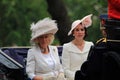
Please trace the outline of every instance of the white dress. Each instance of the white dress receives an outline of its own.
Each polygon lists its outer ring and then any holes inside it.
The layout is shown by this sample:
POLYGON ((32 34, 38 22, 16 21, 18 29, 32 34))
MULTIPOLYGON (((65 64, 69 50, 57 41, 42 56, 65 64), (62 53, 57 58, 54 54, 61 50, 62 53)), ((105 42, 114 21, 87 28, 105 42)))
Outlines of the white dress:
POLYGON ((67 43, 63 45, 62 59, 62 63, 66 78, 68 79, 66 80, 74 80, 74 78, 76 70, 80 70, 81 66, 84 61, 86 61, 90 48, 93 44, 92 42, 85 41, 85 45, 84 46, 83 51, 82 51, 76 46, 71 42, 67 43))
POLYGON ((39 75, 44 77, 53 76, 59 76, 57 75, 61 72, 63 72, 62 66, 60 62, 60 59, 59 59, 57 47, 53 46, 49 46, 49 47, 51 58, 49 57, 49 59, 47 59, 45 58, 49 56, 50 55, 42 55, 41 51, 39 47, 34 47, 28 50, 27 61, 26 70, 28 77, 32 79, 35 75, 39 75), (47 63, 50 61, 53 61, 51 63, 47 63))

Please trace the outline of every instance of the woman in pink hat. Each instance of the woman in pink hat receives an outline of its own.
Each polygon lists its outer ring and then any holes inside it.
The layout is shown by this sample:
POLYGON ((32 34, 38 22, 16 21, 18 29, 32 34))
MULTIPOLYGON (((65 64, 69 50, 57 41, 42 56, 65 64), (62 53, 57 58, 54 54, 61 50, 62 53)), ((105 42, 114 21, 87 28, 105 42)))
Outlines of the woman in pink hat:
POLYGON ((63 45, 62 60, 62 64, 64 69, 65 75, 67 79, 68 80, 74 80, 74 78, 76 70, 79 70, 82 64, 87 58, 90 48, 93 44, 92 42, 86 41, 85 42, 85 38, 87 35, 87 30, 86 28, 90 26, 91 26, 92 22, 91 18, 92 14, 85 16, 83 19, 74 21, 72 24, 71 29, 68 34, 68 35, 72 35, 74 38, 72 41, 63 45))
POLYGON ((50 45, 54 38, 54 35, 57 31, 58 30, 57 25, 55 22, 55 20, 51 20, 50 18, 45 18, 45 19, 38 21, 35 25, 34 22, 31 26, 32 35, 30 36, 32 36, 31 41, 33 43, 33 47, 32 48, 28 50, 27 61, 26 70, 28 77, 32 80, 64 80, 64 75, 61 63, 60 62, 59 56, 58 55, 58 51, 56 46, 52 46, 50 45))

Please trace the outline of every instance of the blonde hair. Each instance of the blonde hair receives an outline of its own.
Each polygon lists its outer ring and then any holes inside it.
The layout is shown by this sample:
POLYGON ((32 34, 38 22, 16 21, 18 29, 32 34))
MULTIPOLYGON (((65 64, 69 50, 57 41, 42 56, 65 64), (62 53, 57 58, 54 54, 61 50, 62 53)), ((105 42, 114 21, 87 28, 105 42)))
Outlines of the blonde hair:
MULTIPOLYGON (((54 38, 54 34, 49 33, 50 43, 48 44, 52 44, 54 40, 55 36, 54 38)), ((35 40, 31 41, 30 42, 32 46, 37 46, 39 43, 35 40)))

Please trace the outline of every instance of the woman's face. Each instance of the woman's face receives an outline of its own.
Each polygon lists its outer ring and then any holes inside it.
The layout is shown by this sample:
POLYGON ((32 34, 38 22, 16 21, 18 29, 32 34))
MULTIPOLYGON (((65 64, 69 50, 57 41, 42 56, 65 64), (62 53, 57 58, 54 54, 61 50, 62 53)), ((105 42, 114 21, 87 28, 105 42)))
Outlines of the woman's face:
POLYGON ((36 38, 37 42, 41 48, 46 48, 51 42, 51 34, 46 34, 42 35, 36 38))
POLYGON ((75 38, 76 39, 81 40, 79 39, 84 39, 85 35, 85 28, 81 25, 83 24, 78 24, 80 25, 77 25, 73 31, 73 35, 75 38))

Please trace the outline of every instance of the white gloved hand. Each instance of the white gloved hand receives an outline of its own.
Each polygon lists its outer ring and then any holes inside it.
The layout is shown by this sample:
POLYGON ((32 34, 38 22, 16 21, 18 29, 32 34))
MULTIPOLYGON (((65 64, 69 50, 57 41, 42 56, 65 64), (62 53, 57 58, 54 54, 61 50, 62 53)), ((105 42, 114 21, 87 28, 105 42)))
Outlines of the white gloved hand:
POLYGON ((59 73, 58 78, 57 76, 57 80, 66 80, 65 75, 64 77, 64 73, 59 73))
POLYGON ((57 80, 57 77, 53 76, 47 76, 42 78, 44 79, 42 80, 57 80))

